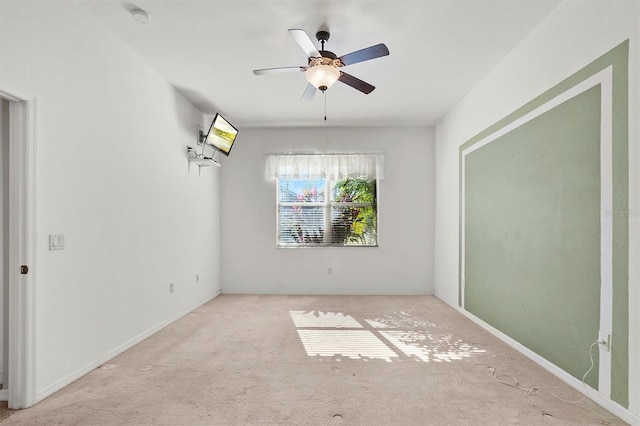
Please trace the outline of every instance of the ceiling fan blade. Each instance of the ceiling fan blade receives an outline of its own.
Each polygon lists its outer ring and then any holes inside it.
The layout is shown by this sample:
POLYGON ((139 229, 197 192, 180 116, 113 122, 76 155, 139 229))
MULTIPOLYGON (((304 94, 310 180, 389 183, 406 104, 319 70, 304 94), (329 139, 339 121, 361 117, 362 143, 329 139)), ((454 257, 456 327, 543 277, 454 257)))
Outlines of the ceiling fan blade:
POLYGON ((349 65, 360 62, 373 59, 380 57, 389 55, 389 51, 386 45, 382 43, 350 53, 346 54, 339 58, 344 65, 349 65))
POLYGON ((291 67, 285 67, 273 68, 261 69, 253 70, 253 74, 257 75, 272 74, 292 72, 301 72, 305 71, 309 67, 297 66, 291 67))
POLYGON ((308 57, 321 57, 319 52, 310 38, 304 30, 298 29, 289 29, 288 32, 293 38, 300 46, 304 50, 308 57))
POLYGON ((307 102, 312 100, 317 90, 316 87, 309 83, 306 88, 301 99, 301 101, 303 101, 307 102))
POLYGON ((341 72, 338 80, 366 94, 371 93, 376 87, 355 77, 351 75, 341 72))

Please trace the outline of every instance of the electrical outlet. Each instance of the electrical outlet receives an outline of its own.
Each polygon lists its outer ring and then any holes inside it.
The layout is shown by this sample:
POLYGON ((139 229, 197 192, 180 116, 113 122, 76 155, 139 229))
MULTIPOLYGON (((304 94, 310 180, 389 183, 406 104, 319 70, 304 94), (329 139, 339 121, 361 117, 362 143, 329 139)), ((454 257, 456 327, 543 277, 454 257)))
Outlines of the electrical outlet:
POLYGON ((606 351, 610 351, 611 349, 611 333, 607 331, 600 330, 599 333, 598 338, 598 342, 601 348, 605 349, 606 351))
POLYGON ((170 283, 169 290, 170 293, 174 293, 174 283, 170 283))
POLYGON ((334 273, 333 272, 333 268, 332 267, 328 267, 327 269, 327 273, 330 274, 334 273))
POLYGON ((195 278, 195 282, 198 283, 199 283, 200 279, 200 278, 199 274, 196 274, 195 278))

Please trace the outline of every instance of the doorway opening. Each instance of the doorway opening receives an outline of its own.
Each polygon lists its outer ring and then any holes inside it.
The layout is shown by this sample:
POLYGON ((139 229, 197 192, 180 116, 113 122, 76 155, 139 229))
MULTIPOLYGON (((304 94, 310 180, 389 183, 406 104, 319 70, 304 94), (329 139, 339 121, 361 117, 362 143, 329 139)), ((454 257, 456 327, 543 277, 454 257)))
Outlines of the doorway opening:
POLYGON ((1 231, 0 269, 1 273, 0 308, 0 354, 1 379, 0 400, 7 400, 9 408, 18 409, 30 407, 37 402, 35 387, 35 276, 35 152, 36 98, 22 90, 0 82, 0 109, 1 175, 0 227, 1 231))

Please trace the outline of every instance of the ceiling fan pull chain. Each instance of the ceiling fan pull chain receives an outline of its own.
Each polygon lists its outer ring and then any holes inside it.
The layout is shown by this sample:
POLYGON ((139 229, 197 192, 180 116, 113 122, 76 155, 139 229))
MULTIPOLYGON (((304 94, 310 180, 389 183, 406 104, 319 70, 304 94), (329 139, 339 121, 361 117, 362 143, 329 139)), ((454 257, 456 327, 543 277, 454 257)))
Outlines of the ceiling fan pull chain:
POLYGON ((324 110, 325 108, 324 115, 324 121, 327 121, 326 112, 327 109, 326 104, 327 94, 326 96, 326 91, 323 92, 324 98, 324 110))

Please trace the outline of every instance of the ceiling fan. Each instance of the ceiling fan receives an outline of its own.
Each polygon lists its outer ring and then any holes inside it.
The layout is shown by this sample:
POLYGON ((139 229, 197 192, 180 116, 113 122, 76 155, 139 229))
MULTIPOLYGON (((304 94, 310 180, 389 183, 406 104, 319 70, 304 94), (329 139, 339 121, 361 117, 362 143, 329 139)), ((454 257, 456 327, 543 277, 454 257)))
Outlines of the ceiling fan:
POLYGON ((376 87, 342 71, 341 68, 353 64, 389 55, 389 51, 386 45, 382 43, 349 53, 339 57, 332 52, 323 49, 330 36, 328 31, 321 30, 316 33, 316 37, 323 47, 318 51, 311 39, 303 29, 288 29, 289 33, 305 52, 308 57, 308 66, 300 66, 260 69, 252 71, 257 75, 292 72, 304 72, 309 83, 302 97, 302 101, 310 101, 318 90, 324 93, 335 81, 340 81, 366 94, 371 93, 376 87))

